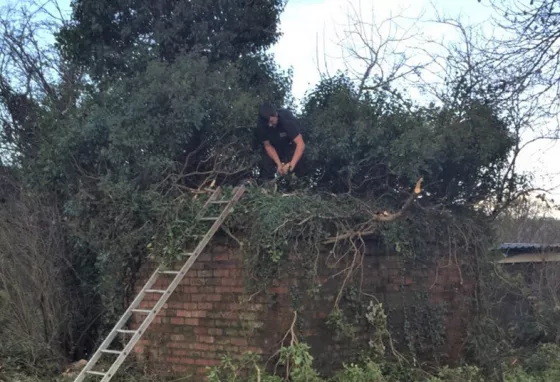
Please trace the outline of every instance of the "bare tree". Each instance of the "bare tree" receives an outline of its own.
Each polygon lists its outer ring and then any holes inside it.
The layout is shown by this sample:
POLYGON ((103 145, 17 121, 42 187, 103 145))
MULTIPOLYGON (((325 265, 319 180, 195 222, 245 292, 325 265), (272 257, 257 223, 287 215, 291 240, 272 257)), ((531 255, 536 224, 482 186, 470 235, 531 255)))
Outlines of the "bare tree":
POLYGON ((0 176, 0 195, 3 201, 0 210, 0 300, 0 320, 2 324, 2 339, 0 346, 0 354, 26 354, 27 358, 20 360, 30 366, 48 359, 60 361, 66 346, 70 346, 73 313, 75 302, 65 285, 65 279, 71 266, 65 250, 59 215, 54 207, 48 207, 40 197, 31 196, 23 191, 15 180, 6 173, 0 176))
POLYGON ((413 17, 405 16, 406 10, 381 20, 377 20, 375 9, 371 8, 371 14, 368 15, 361 9, 348 2, 348 18, 341 33, 337 33, 338 45, 342 53, 341 57, 348 72, 358 84, 360 93, 367 90, 388 89, 396 83, 403 83, 414 80, 421 75, 423 69, 429 65, 432 57, 417 55, 421 33, 418 25, 423 15, 413 17))
POLYGON ((66 22, 63 13, 56 0, 47 0, 40 3, 30 0, 10 3, 0 8, 0 157, 3 161, 12 160, 19 154, 28 152, 37 138, 39 106, 40 101, 61 113, 70 105, 76 101, 75 85, 82 76, 75 68, 69 68, 61 58, 59 52, 54 46, 54 33, 66 22))
MULTIPOLYGON (((441 104, 456 110, 461 110, 474 100, 491 106, 508 125, 515 144, 510 155, 509 164, 503 172, 501 183, 496 190, 495 200, 489 201, 489 213, 496 216, 512 202, 525 195, 541 192, 551 192, 557 188, 559 184, 537 185, 533 174, 521 170, 519 161, 523 154, 532 149, 536 144, 558 140, 560 128, 551 118, 554 114, 551 108, 552 99, 545 89, 533 79, 523 53, 512 51, 515 46, 523 46, 523 42, 513 43, 514 39, 523 37, 512 33, 511 27, 495 22, 494 26, 471 24, 466 23, 459 17, 446 17, 438 13, 434 7, 435 17, 434 22, 442 28, 446 28, 451 38, 443 38, 439 41, 427 40, 424 45, 423 52, 432 58, 431 65, 424 69, 425 77, 420 77, 419 85, 422 90, 434 96, 441 104)), ((530 41, 524 39, 526 44, 535 43, 530 41)))
POLYGON ((529 102, 534 98, 538 98, 543 106, 539 110, 543 117, 557 118, 560 105, 560 78, 558 74, 560 70, 560 4, 554 0, 536 0, 528 1, 512 0, 508 1, 500 0, 491 0, 490 3, 495 10, 493 21, 498 33, 488 40, 489 49, 483 51, 492 61, 499 78, 500 84, 504 97, 516 96, 522 95, 522 100, 529 102))
POLYGON ((502 242, 528 242, 546 244, 555 244, 560 242, 560 220, 555 219, 555 214, 558 209, 558 207, 551 203, 542 194, 537 198, 520 198, 514 202, 506 209, 502 213, 496 221, 497 238, 502 242))

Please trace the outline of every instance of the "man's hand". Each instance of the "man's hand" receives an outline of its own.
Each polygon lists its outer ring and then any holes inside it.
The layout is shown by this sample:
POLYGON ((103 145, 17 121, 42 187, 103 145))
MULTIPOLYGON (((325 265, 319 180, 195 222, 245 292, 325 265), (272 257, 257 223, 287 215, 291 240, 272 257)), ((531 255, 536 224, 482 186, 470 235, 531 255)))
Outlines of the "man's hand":
POLYGON ((281 175, 285 175, 292 171, 293 169, 291 163, 281 163, 281 164, 277 166, 277 172, 281 175))
POLYGON ((283 174, 287 174, 293 170, 293 165, 291 163, 287 163, 283 165, 283 174))
POLYGON ((281 175, 285 175, 286 173, 286 165, 283 163, 279 163, 281 164, 277 165, 277 172, 281 175))

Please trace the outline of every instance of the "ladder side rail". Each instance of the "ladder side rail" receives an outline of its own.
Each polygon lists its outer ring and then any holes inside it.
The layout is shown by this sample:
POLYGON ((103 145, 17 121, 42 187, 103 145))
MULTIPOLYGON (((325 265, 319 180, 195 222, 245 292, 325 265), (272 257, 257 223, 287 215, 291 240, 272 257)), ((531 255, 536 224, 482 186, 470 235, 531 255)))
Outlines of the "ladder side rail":
POLYGON ((147 281, 143 288, 133 301, 119 320, 102 343, 75 380, 75 382, 79 382, 83 381, 87 374, 100 358, 103 354, 102 350, 108 349, 108 347, 116 337, 119 329, 121 329, 131 316, 132 314, 132 310, 138 306, 145 296, 145 290, 151 288, 158 278, 158 271, 156 270, 147 281))
POLYGON ((211 203, 217 199, 221 194, 222 189, 220 188, 222 187, 217 187, 205 203, 199 212, 196 217, 197 219, 201 217, 206 211, 211 203))

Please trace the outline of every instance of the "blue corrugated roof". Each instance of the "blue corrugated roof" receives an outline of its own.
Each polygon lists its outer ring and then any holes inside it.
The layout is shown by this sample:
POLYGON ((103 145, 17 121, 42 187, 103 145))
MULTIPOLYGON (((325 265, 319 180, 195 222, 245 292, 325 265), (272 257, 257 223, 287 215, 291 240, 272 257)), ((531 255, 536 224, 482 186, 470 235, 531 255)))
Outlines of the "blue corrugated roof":
POLYGON ((549 251, 560 250, 560 244, 552 244, 530 243, 504 243, 500 245, 500 250, 508 252, 513 252, 526 251, 530 252, 545 251, 549 251))

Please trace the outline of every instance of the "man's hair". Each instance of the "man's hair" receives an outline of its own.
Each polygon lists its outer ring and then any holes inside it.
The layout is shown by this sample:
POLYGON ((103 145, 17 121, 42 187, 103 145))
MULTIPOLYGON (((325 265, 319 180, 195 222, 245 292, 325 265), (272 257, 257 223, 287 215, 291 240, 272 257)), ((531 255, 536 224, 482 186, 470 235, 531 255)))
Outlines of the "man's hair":
POLYGON ((259 117, 263 119, 268 121, 270 117, 275 116, 277 112, 277 111, 276 107, 269 103, 263 103, 259 108, 259 117))

